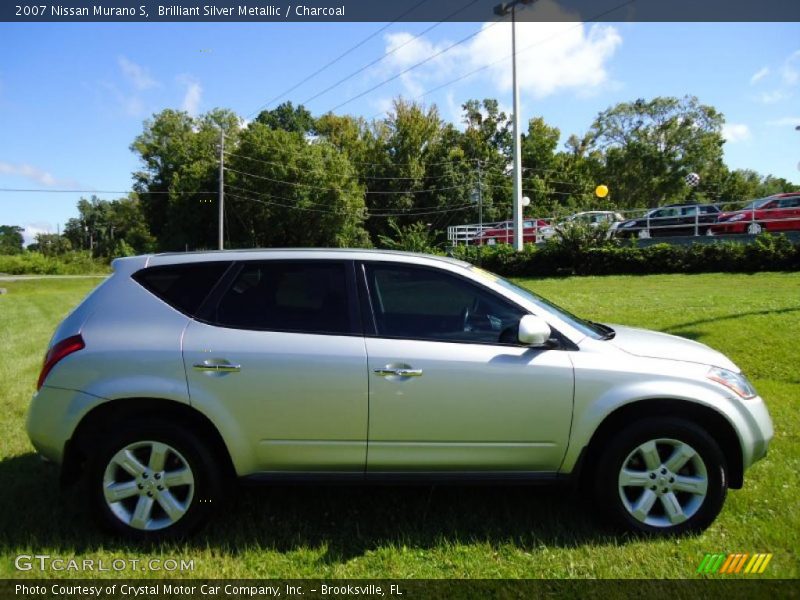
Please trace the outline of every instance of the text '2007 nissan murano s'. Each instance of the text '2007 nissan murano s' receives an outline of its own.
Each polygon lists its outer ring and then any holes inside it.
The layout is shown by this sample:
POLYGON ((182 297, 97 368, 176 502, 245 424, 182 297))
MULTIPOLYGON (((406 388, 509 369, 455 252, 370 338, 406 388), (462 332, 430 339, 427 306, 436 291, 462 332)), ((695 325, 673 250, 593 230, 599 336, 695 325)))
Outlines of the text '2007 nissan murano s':
POLYGON ((579 479, 610 518, 625 529, 657 535, 696 531, 708 527, 722 508, 728 488, 741 488, 745 470, 765 455, 774 430, 765 404, 739 369, 727 357, 699 343, 660 333, 585 321, 506 280, 462 262, 439 257, 366 250, 264 250, 142 256, 114 261, 114 274, 95 290, 59 325, 48 350, 28 418, 29 437, 42 456, 61 465, 64 480, 85 479, 94 512, 113 531, 144 539, 183 535, 200 525, 236 477, 274 482, 290 480, 443 481, 501 480, 519 482, 579 479))

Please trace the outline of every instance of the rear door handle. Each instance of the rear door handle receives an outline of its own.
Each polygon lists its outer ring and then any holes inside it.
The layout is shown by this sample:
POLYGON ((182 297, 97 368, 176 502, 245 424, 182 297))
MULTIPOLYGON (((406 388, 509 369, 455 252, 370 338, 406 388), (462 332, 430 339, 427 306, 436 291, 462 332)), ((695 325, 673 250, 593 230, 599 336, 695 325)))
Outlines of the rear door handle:
POLYGON ((374 373, 380 376, 386 377, 390 376, 405 377, 417 377, 422 376, 423 372, 422 369, 400 368, 378 368, 373 370, 374 373))
POLYGON ((195 363, 193 366, 196 370, 216 372, 237 372, 241 371, 241 365, 224 362, 204 361, 201 363, 195 363))

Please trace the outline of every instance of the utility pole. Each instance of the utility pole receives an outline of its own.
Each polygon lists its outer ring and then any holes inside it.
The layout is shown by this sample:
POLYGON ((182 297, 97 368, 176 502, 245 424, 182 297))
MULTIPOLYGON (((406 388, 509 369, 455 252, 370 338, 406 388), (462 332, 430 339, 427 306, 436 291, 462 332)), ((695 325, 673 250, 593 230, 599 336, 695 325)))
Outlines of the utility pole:
POLYGON ((218 216, 219 220, 218 227, 218 250, 224 250, 224 143, 225 137, 224 130, 221 128, 220 135, 220 145, 219 168, 219 212, 218 216))
POLYGON ((483 202, 482 195, 482 172, 481 163, 480 159, 477 159, 478 186, 477 192, 478 196, 477 196, 479 211, 479 236, 483 231, 483 215, 482 206, 483 202))
POLYGON ((519 96, 519 89, 517 77, 516 58, 516 17, 516 6, 520 4, 526 5, 531 4, 536 0, 514 0, 510 2, 504 2, 494 7, 494 13, 500 17, 511 13, 512 36, 512 75, 513 97, 513 223, 513 244, 516 251, 523 251, 523 235, 522 226, 523 222, 521 156, 519 96))

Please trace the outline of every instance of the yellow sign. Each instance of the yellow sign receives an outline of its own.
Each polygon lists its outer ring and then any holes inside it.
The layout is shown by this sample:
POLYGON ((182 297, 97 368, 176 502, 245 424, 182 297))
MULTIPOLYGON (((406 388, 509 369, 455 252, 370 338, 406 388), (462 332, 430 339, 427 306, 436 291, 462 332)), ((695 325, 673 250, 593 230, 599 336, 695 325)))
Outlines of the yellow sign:
POLYGON ((596 196, 600 198, 604 198, 608 195, 609 191, 608 187, 605 185, 601 184, 596 187, 595 192, 596 196))

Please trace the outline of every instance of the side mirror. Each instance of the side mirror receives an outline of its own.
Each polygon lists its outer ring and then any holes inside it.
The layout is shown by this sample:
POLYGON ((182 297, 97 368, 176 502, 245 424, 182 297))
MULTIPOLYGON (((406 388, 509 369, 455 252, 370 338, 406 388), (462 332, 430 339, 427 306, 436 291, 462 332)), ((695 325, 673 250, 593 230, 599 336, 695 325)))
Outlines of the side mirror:
POLYGON ((550 326, 540 317, 533 315, 524 315, 519 322, 518 333, 518 341, 523 344, 531 346, 542 346, 546 344, 551 334, 550 326))

